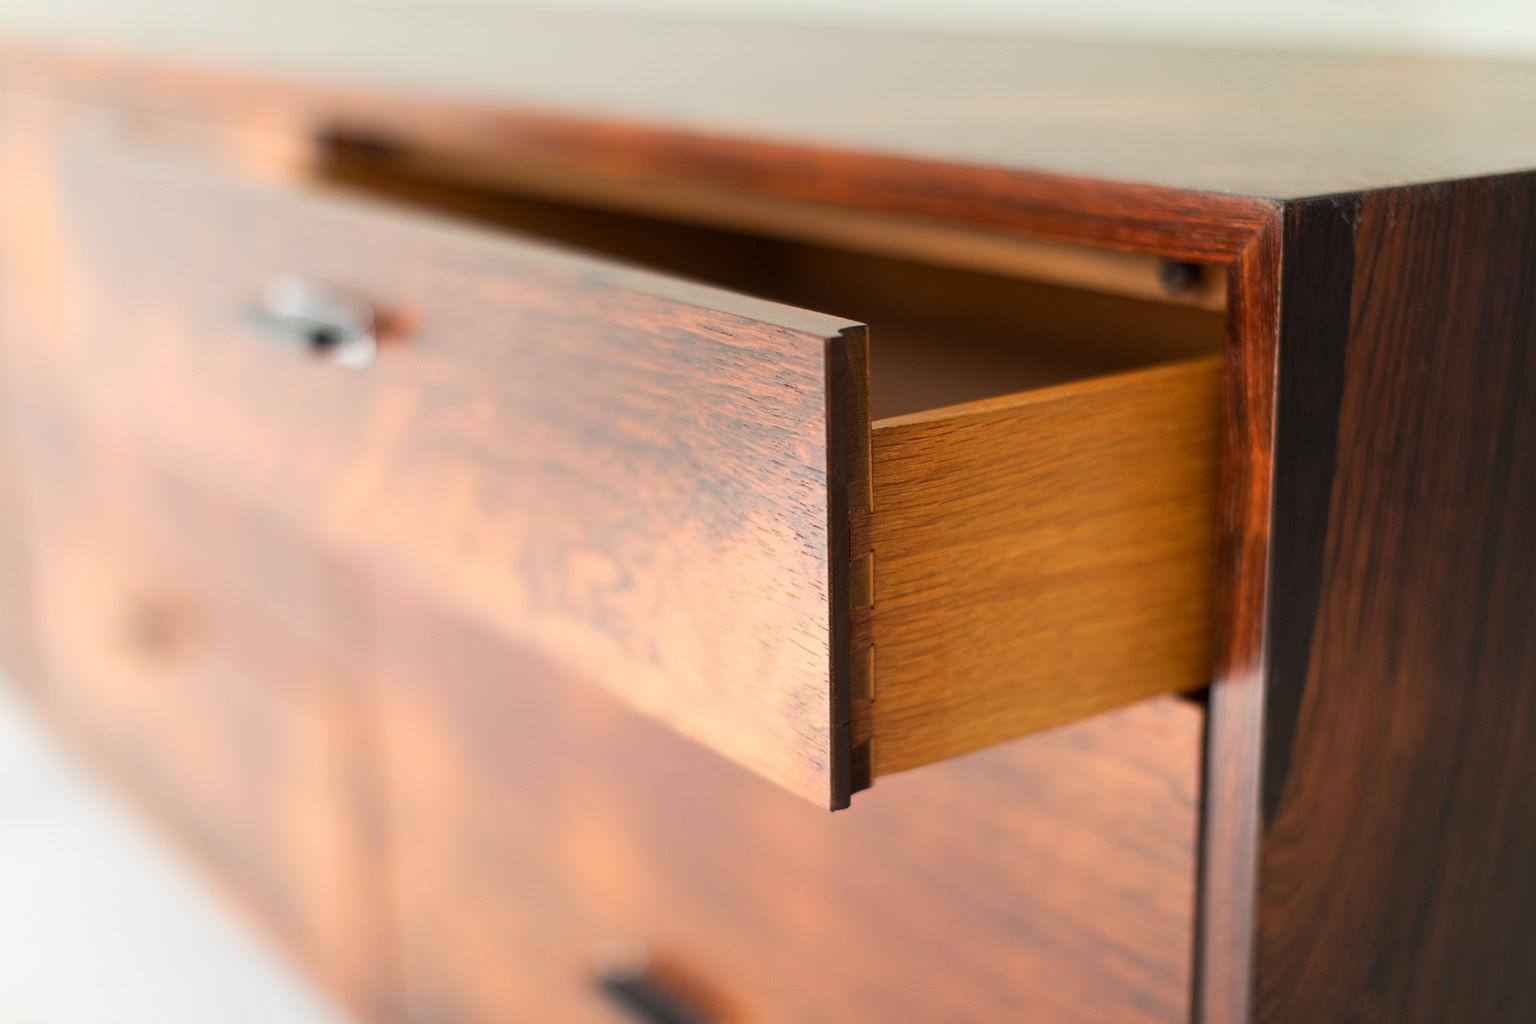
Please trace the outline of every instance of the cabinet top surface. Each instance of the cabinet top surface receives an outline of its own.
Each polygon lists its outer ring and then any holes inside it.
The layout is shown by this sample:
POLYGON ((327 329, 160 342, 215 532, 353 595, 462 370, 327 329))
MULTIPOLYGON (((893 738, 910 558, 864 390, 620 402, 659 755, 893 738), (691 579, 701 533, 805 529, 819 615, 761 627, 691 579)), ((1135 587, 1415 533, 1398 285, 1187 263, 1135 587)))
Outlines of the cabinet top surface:
POLYGON ((1536 64, 1422 56, 1383 56, 1134 46, 875 28, 774 26, 605 15, 543 14, 371 0, 227 6, 166 0, 58 1, 0 9, 0 31, 16 50, 119 55, 174 68, 206 69, 377 95, 442 100, 515 113, 534 112, 640 123, 683 132, 1005 170, 1280 199, 1536 169, 1536 64))

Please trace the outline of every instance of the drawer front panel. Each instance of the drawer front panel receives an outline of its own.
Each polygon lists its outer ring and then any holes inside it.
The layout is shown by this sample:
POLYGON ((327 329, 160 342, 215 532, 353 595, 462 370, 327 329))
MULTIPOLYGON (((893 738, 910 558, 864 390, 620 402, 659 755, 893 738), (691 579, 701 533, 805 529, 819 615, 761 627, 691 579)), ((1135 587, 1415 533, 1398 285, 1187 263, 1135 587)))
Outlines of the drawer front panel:
POLYGON ((194 478, 263 510, 276 524, 357 565, 383 566, 651 716, 822 806, 840 807, 873 777, 927 764, 1157 694, 1206 684, 1215 625, 1217 358, 1031 391, 868 423, 866 335, 857 326, 403 213, 250 182, 175 149, 81 131, 65 140, 20 224, 60 242, 11 274, 26 278, 33 322, 10 333, 45 341, 17 347, 17 387, 49 394, 132 436, 194 478), (378 343, 365 369, 355 357, 360 335, 378 343))
POLYGON ((344 629, 345 614, 331 609, 320 565, 300 550, 262 541, 272 533, 222 500, 159 474, 133 450, 64 416, 45 416, 33 408, 22 435, 35 512, 31 601, 47 709, 74 739, 104 768, 280 941, 354 1006, 374 1011, 390 998, 383 954, 388 945, 371 734, 373 719, 356 670, 306 633, 344 629), (269 574, 249 574, 247 558, 271 566, 269 574))
POLYGON ((615 1015, 598 993, 605 972, 648 962, 647 983, 711 1022, 1005 1021, 1140 1024, 1187 1021, 1201 711, 1190 702, 1163 699, 881 783, 847 814, 830 818, 738 769, 713 770, 708 756, 504 645, 499 639, 386 591, 378 596, 385 737, 410 1020, 463 1022, 647 1020, 615 1015))
POLYGON ((500 238, 342 202, 220 179, 214 173, 114 147, 76 145, 61 162, 54 232, 70 248, 54 287, 71 301, 53 317, 49 350, 29 356, 32 383, 62 391, 218 487, 240 495, 336 551, 399 568, 430 589, 684 733, 826 807, 848 801, 848 712, 841 665, 847 647, 845 586, 848 472, 864 472, 867 440, 861 327, 500 238), (377 361, 361 372, 292 351, 243 319, 275 280, 291 277, 369 298, 380 312, 377 361))

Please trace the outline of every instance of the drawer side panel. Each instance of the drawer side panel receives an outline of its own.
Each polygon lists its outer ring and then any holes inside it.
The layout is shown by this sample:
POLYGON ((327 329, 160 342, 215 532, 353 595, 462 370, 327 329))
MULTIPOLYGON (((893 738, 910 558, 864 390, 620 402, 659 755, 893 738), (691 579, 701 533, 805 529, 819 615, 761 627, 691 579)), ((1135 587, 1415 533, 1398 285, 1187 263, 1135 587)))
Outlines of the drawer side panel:
POLYGON ((927 764, 1157 694, 1193 689, 1208 683, 1212 658, 1217 496, 1219 358, 1215 357, 876 423, 873 435, 874 513, 869 522, 874 591, 868 621, 870 683, 855 709, 855 743, 868 740, 872 774, 876 776, 927 764))

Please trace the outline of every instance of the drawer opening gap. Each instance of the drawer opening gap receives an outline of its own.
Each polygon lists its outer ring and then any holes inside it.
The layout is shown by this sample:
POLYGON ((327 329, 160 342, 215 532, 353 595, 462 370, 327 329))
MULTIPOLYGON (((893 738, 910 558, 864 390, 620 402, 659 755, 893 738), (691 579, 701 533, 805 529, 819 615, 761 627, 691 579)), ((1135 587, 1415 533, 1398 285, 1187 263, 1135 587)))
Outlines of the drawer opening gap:
POLYGON ((937 245, 882 225, 874 214, 846 224, 847 212, 801 204, 772 216, 752 208, 759 201, 744 195, 696 200, 697 190, 687 190, 686 202, 577 182, 511 170, 475 168, 377 143, 331 137, 324 142, 316 172, 324 183, 410 206, 428 209, 699 282, 865 323, 871 326, 871 414, 877 420, 1220 352, 1224 329, 1222 270, 1053 243, 1012 241, 1036 249, 1014 259, 971 258, 970 252, 992 252, 1005 236, 981 232, 937 245))

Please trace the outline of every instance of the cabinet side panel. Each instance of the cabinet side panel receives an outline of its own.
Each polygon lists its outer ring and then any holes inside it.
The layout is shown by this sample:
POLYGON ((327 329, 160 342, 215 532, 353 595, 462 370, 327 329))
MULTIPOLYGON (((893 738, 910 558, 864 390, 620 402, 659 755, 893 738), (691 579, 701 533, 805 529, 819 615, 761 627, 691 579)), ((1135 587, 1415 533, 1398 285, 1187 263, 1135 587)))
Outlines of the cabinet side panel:
MULTIPOLYGON (((1212 735, 1258 729, 1250 763, 1258 831, 1251 893, 1254 908, 1249 1020, 1260 1021, 1519 1021, 1536 1014, 1536 949, 1527 939, 1536 908, 1536 822, 1529 805, 1536 784, 1536 317, 1536 178, 1512 176, 1310 202, 1291 208, 1286 221, 1270 589, 1260 701, 1212 707, 1212 735)), ((1236 814, 1233 805, 1209 806, 1209 814, 1236 814)))

